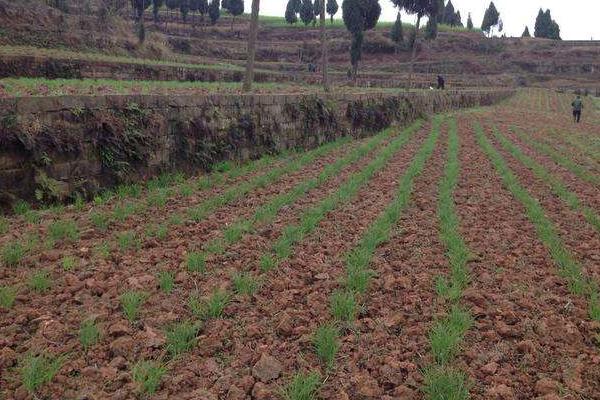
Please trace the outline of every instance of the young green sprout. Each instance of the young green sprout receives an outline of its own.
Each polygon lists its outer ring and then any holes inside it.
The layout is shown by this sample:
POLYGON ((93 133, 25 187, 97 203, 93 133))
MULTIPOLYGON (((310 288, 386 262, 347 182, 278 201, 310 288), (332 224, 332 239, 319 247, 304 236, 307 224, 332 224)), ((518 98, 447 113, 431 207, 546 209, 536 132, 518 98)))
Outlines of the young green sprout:
POLYGON ((317 393, 322 383, 320 375, 316 372, 310 372, 312 373, 305 374, 299 373, 294 376, 289 384, 285 386, 282 392, 282 397, 286 400, 312 400, 316 399, 317 393))
POLYGON ((330 304, 332 316, 339 321, 352 322, 356 318, 358 306, 353 292, 348 291, 336 290, 332 295, 330 299, 330 304))
POLYGON ((33 290, 39 293, 42 293, 50 289, 52 283, 49 276, 49 272, 46 270, 38 270, 31 275, 28 282, 29 287, 33 290))
POLYGON ((204 253, 194 252, 190 252, 187 257, 187 267, 190 272, 197 272, 201 273, 205 272, 206 268, 206 262, 204 253))
POLYGON ((80 328, 79 332, 79 336, 80 342, 85 351, 89 350, 94 344, 96 344, 100 337, 100 332, 94 320, 89 319, 82 322, 80 328))
POLYGON ((160 271, 158 274, 159 285, 161 289, 164 293, 169 294, 171 293, 174 287, 174 275, 172 272, 168 271, 160 271))
POLYGON ((243 296, 249 296, 255 293, 259 287, 259 283, 256 278, 247 272, 241 272, 233 275, 233 283, 236 293, 243 296))
POLYGON ((159 388, 161 379, 165 374, 167 370, 163 364, 153 361, 138 361, 135 365, 132 371, 132 378, 139 386, 140 392, 150 395, 154 394, 159 388))
POLYGON ((124 313, 126 317, 130 322, 134 322, 137 318, 139 313, 140 308, 145 301, 148 297, 148 294, 144 292, 134 291, 128 291, 121 295, 120 299, 122 308, 124 313))
POLYGON ((14 304, 18 291, 17 287, 13 286, 0 286, 0 307, 7 309, 11 308, 14 304))
POLYGON ((180 322, 173 325, 167 329, 165 334, 166 338, 166 350, 173 358, 193 348, 196 342, 196 337, 200 328, 200 324, 189 321, 183 321, 185 322, 180 322))
POLYGON ((313 339, 313 345, 316 353, 319 358, 324 364, 329 369, 333 368, 335 357, 339 348, 339 338, 338 340, 339 333, 337 327, 331 324, 326 324, 319 327, 315 333, 313 339))
POLYGON ((29 354, 31 355, 26 356, 20 367, 21 381, 25 389, 30 393, 34 393, 45 384, 50 383, 61 368, 66 359, 65 355, 56 357, 52 357, 44 354, 36 356, 29 354))

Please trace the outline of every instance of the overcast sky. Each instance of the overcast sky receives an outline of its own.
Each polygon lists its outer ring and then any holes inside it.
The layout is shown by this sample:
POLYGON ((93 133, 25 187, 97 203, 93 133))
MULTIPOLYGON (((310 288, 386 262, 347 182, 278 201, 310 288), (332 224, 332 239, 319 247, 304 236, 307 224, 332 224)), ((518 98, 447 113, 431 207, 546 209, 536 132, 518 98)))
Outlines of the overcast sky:
MULTIPOLYGON (((559 0, 495 0, 495 4, 501 15, 507 35, 512 36, 520 36, 527 24, 532 35, 536 16, 540 8, 550 8, 553 17, 559 24, 561 28, 561 35, 562 39, 581 40, 588 40, 592 37, 600 41, 600 24, 598 20, 600 13, 600 0, 573 0, 569 1, 559 0)), ((489 0, 452 0, 456 9, 460 10, 465 25, 468 13, 471 12, 475 26, 480 26, 485 10, 489 4, 489 0)), ((287 0, 261 0, 261 14, 283 16, 285 11, 287 0)), ((396 12, 390 0, 379 0, 383 10, 381 19, 385 21, 395 20, 396 12)), ((249 12, 251 0, 245 0, 247 13, 249 12)), ((414 18, 407 16, 403 18, 406 22, 411 22, 414 18)), ((341 18, 341 9, 337 15, 341 18)), ((337 0, 341 7, 342 0, 337 0)))

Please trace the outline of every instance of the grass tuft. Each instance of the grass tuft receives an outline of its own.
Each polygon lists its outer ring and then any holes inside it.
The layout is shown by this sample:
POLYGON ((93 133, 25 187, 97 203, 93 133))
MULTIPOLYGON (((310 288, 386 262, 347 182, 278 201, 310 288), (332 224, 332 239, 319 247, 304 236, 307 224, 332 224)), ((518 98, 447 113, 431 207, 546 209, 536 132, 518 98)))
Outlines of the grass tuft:
POLYGON ((38 270, 32 274, 29 278, 28 282, 28 286, 33 290, 39 293, 43 293, 50 289, 52 283, 49 276, 49 272, 46 270, 38 270))
POLYGON ((165 374, 167 370, 163 364, 153 361, 139 361, 134 365, 132 372, 132 378, 139 386, 140 392, 150 395, 154 394, 158 390, 162 378, 165 374))
POLYGON ((11 308, 14 304, 18 291, 17 287, 13 286, 0 286, 0 307, 7 309, 11 308))
POLYGON ((25 357, 20 367, 21 380, 23 385, 28 392, 34 393, 45 384, 50 383, 59 370, 60 370, 66 359, 65 355, 56 357, 52 357, 44 354, 36 356, 30 355, 25 357))
POLYGON ((77 241, 79 237, 79 233, 74 221, 53 221, 48 227, 48 231, 49 239, 53 242, 57 242, 63 240, 77 241))
POLYGON ((333 368, 335 357, 339 349, 339 338, 338 340, 339 333, 338 328, 331 324, 321 325, 314 334, 313 340, 313 344, 316 354, 328 369, 333 368))
POLYGON ((193 272, 204 273, 206 270, 206 261, 204 253, 196 252, 190 252, 187 257, 187 265, 188 271, 193 272))
POLYGON ((10 266, 15 266, 19 264, 25 256, 27 252, 27 247, 20 242, 13 242, 5 245, 2 249, 2 260, 5 265, 10 266))
POLYGON ((123 311, 126 317, 130 322, 134 322, 137 318, 139 313, 140 308, 149 296, 146 292, 132 291, 128 291, 120 296, 120 300, 123 311))
POLYGON ((446 367, 432 367, 424 371, 424 385, 423 390, 428 400, 467 400, 469 397, 469 389, 466 380, 465 374, 459 371, 446 367))
POLYGON ((312 372, 307 374, 297 373, 292 379, 290 383, 283 388, 282 395, 283 399, 288 400, 315 400, 319 389, 322 384, 320 375, 316 372, 312 372))
POLYGON ((233 283, 236 293, 240 295, 247 295, 249 296, 253 294, 257 291, 259 287, 259 283, 257 279, 247 272, 241 272, 233 275, 233 283))
POLYGON ((161 271, 158 273, 158 277, 159 285, 161 289, 164 293, 169 294, 173 291, 174 285, 174 273, 169 271, 161 271))
POLYGON ((196 337, 200 328, 200 324, 189 321, 185 321, 174 324, 165 331, 166 341, 166 351, 174 358, 194 347, 196 343, 196 337))
POLYGON ((77 261, 75 257, 71 256, 66 256, 62 259, 61 264, 64 271, 71 271, 76 268, 77 261))
POLYGON ((100 337, 100 332, 94 320, 89 319, 82 322, 79 331, 79 336, 80 342, 85 351, 89 350, 93 345, 97 343, 100 337))
POLYGON ((225 308, 229 303, 231 298, 229 293, 223 290, 218 289, 213 292, 211 296, 201 302, 196 296, 190 296, 188 303, 189 308, 196 317, 201 319, 220 318, 222 315, 225 308))
POLYGON ((356 317, 358 308, 357 302, 354 293, 350 291, 337 290, 331 295, 330 302, 330 306, 332 315, 336 320, 350 322, 354 321, 356 317))

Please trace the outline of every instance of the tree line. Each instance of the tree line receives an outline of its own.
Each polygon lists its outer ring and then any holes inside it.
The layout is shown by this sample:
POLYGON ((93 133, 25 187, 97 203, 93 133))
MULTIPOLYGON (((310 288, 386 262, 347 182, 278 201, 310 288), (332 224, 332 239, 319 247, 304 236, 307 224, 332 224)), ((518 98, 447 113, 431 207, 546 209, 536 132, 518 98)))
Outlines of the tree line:
POLYGON ((236 17, 244 14, 244 0, 131 0, 131 5, 135 14, 136 20, 141 21, 145 11, 151 7, 155 23, 160 21, 160 11, 163 7, 167 9, 169 13, 178 12, 183 22, 187 22, 189 15, 199 14, 202 22, 207 15, 212 25, 216 24, 220 17, 222 9, 228 12, 232 17, 232 25, 236 17))
MULTIPOLYGON (((553 20, 551 14, 550 9, 548 9, 544 12, 540 7, 535 23, 534 34, 536 38, 544 38, 556 40, 561 40, 560 33, 560 28, 557 22, 553 20)), ((526 26, 524 31, 521 37, 531 37, 531 35, 528 27, 526 26)))

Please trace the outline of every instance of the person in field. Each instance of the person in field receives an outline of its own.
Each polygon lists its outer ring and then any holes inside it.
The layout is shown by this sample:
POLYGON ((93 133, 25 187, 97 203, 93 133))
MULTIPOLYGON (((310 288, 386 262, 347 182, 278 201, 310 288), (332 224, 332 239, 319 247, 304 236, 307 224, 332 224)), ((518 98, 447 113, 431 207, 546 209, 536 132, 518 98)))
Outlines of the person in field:
POLYGON ((583 108, 583 103, 579 94, 576 98, 572 103, 574 122, 578 123, 580 122, 583 108))
POLYGON ((437 89, 442 90, 446 89, 445 88, 445 82, 444 78, 440 75, 439 74, 437 78, 438 82, 437 89))

